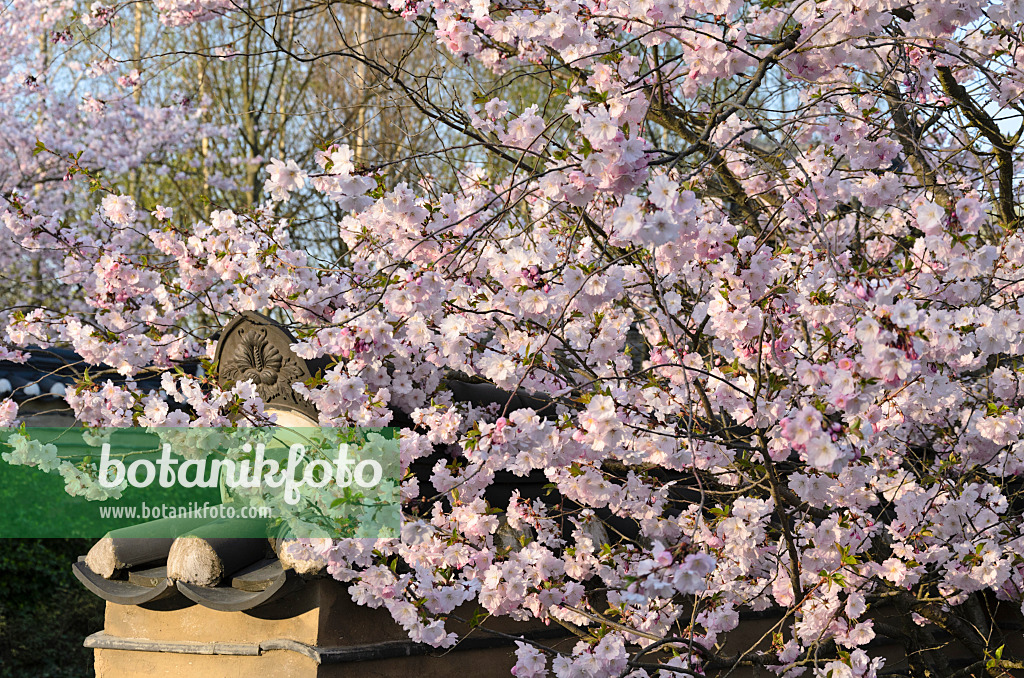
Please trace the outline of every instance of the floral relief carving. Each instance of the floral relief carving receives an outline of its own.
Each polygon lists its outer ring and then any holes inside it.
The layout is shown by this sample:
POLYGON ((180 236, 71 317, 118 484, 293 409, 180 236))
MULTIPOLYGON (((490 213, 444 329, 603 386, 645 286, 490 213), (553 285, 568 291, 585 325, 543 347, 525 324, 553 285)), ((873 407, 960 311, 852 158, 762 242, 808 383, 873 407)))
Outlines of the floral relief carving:
POLYGON ((241 381, 251 381, 264 401, 269 404, 275 402, 286 401, 297 405, 303 402, 291 385, 304 380, 308 375, 299 358, 290 352, 287 347, 275 345, 274 337, 268 335, 268 328, 240 327, 236 334, 236 343, 221 367, 221 376, 225 386, 241 381))

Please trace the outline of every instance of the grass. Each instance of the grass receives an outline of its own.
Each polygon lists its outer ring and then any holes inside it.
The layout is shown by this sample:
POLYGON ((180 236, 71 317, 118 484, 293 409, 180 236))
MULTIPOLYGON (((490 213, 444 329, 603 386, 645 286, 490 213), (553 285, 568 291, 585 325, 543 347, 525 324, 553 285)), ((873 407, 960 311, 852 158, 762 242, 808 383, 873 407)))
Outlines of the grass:
POLYGON ((94 540, 78 539, 2 539, 0 543, 0 678, 86 678, 94 675, 92 653, 81 645, 87 635, 102 629, 104 603, 80 584, 71 572, 71 564, 87 551, 94 540))

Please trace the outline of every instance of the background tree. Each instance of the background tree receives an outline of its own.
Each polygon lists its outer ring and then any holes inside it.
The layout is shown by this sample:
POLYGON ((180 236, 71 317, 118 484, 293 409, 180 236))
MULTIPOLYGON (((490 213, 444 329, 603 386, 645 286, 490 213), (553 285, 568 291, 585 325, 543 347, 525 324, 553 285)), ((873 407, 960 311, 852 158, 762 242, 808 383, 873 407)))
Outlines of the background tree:
MULTIPOLYGON (((431 477, 405 479, 408 523, 401 540, 301 544, 370 607, 386 607, 415 640, 450 647, 445 621, 459 603, 473 599, 490 614, 555 620, 581 636, 571 654, 523 641, 516 676, 693 674, 748 664, 784 675, 1006 675, 1022 667, 1004 632, 1022 621, 1021 388, 1021 154, 1024 16, 1014 3, 689 0, 334 3, 162 2, 152 7, 178 47, 121 53, 155 79, 189 78, 212 124, 236 116, 238 132, 203 135, 179 157, 199 168, 173 193, 183 206, 174 217, 150 205, 169 193, 168 184, 137 170, 134 195, 67 152, 91 139, 86 129, 64 129, 42 158, 96 191, 71 218, 50 221, 38 206, 10 196, 4 222, 26 257, 51 252, 69 308, 12 309, 6 323, 11 349, 61 343, 126 375, 165 370, 164 391, 188 406, 197 425, 228 424, 230 408, 259 412, 258 398, 243 383, 226 392, 171 369, 209 356, 215 329, 239 310, 270 311, 295 327, 302 357, 331 357, 330 369, 297 389, 317 405, 323 425, 382 425, 404 410, 417 425, 402 431, 403 463, 431 463, 431 477), (511 412, 506 402, 482 409, 453 398, 451 375, 547 394, 549 406, 511 412), (765 642, 738 652, 723 649, 742 612, 779 613, 765 642), (487 489, 505 471, 553 485, 554 500, 519 494, 490 508, 487 489), (888 667, 868 644, 881 634, 905 646, 907 666, 888 667), (953 665, 943 645, 956 641, 972 655, 968 665, 953 665), (499 525, 519 536, 516 548, 500 548, 499 525), (234 186, 220 185, 234 159, 243 163, 234 186)), ((80 421, 89 426, 163 424, 157 394, 93 380, 66 398, 80 421)), ((90 6, 88 50, 133 24, 132 8, 90 6)), ((55 471, 95 478, 95 468, 64 462, 55 471)), ((46 69, 59 81, 71 70, 54 62, 46 69)), ((1 409, 9 423, 18 413, 11 399, 1 409)))

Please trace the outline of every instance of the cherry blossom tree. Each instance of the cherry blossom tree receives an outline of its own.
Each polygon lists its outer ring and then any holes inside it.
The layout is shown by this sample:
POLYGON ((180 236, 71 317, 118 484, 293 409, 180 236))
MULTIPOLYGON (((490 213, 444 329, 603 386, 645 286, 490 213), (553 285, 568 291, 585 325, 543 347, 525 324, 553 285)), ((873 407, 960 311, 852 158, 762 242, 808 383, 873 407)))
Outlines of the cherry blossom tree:
MULTIPOLYGON (((1024 128, 1024 5, 1012 2, 793 0, 422 0, 354 3, 439 46, 446 63, 374 50, 330 2, 234 4, 228 0, 159 0, 154 6, 165 25, 185 36, 194 22, 224 21, 224 31, 260 31, 284 60, 363 69, 368 83, 426 119, 433 146, 380 158, 331 138, 314 157, 267 157, 262 201, 234 211, 213 205, 199 222, 138 202, 73 155, 90 147, 89 131, 50 115, 16 138, 44 140, 42 156, 71 186, 42 185, 34 201, 8 191, 3 220, 20 256, 51 252, 57 286, 70 305, 7 309, 5 356, 18 360, 29 347, 70 346, 90 364, 109 366, 129 381, 85 380, 66 400, 80 422, 93 426, 229 423, 264 411, 249 381, 227 390, 174 369, 189 361, 212 360, 216 328, 241 310, 268 312, 295 328, 299 356, 331 361, 322 375, 293 387, 316 406, 322 425, 380 426, 402 421, 402 466, 430 470, 403 480, 406 521, 401 540, 298 542, 293 557, 320 560, 361 605, 386 608, 415 640, 446 648, 458 640, 445 624, 469 601, 490 615, 557 622, 580 636, 571 650, 520 640, 515 676, 695 676, 747 666, 785 676, 1003 676, 1024 666, 1006 642, 1024 618, 1022 311, 1021 133, 1024 128), (300 245, 307 224, 288 218, 288 205, 313 196, 332 201, 341 216, 326 224, 343 246, 300 245), (459 379, 536 395, 536 408, 465 402, 453 393, 459 379), (90 186, 92 214, 58 219, 47 201, 90 186), (769 631, 747 648, 726 643, 753 613, 774 613, 769 631), (896 669, 870 643, 881 636, 902 644, 908 659, 896 669), (305 26, 336 26, 336 46, 302 41, 305 26), (134 378, 162 372, 163 393, 141 390, 134 378), (949 642, 972 657, 965 666, 950 662, 949 642), (494 491, 507 478, 521 479, 515 492, 494 491), (186 407, 169 414, 166 398, 186 407)), ((70 31, 110 31, 130 19, 130 7, 94 3, 70 31)), ((95 485, 95 469, 35 458, 30 448, 15 460, 73 476, 77 492, 95 485)), ((5 34, 32 34, 27 11, 3 14, 5 34)), ((9 398, 0 408, 4 424, 17 420, 17 404, 9 398)), ((69 8, 39 1, 29 10, 49 16, 69 8)), ((46 68, 54 82, 70 76, 67 63, 46 68)), ((15 65, 3 86, 23 78, 15 65)))

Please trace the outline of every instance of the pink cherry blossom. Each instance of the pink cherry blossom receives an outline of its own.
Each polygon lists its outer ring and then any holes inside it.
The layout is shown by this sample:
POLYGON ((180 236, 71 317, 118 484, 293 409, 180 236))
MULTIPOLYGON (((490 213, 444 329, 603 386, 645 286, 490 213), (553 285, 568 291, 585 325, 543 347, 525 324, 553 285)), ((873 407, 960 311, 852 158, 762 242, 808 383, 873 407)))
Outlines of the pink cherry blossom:
POLYGON ((292 191, 300 189, 304 186, 307 175, 294 160, 283 161, 273 158, 267 171, 269 175, 263 188, 277 200, 287 200, 292 191))
MULTIPOLYGON (((222 388, 195 365, 213 358, 220 327, 243 310, 267 313, 293 329, 295 354, 319 365, 316 379, 289 384, 325 427, 399 424, 401 535, 295 544, 296 562, 346 581, 353 601, 385 612, 410 639, 440 648, 454 646, 460 606, 477 606, 501 620, 562 623, 581 632, 570 644, 516 639, 516 677, 698 675, 735 670, 863 678, 905 669, 885 662, 878 637, 900 645, 911 675, 945 675, 937 643, 952 638, 992 674, 1014 670, 1023 657, 993 631, 1024 602, 1022 392, 1022 147, 1014 123, 1024 87, 1024 16, 1015 3, 896 3, 588 0, 371 2, 295 14, 293 41, 275 32, 258 57, 240 46, 271 29, 223 0, 161 0, 139 8, 175 45, 175 68, 156 50, 137 57, 122 48, 127 6, 95 4, 75 15, 65 3, 20 0, 0 20, 0 125, 6 154, 0 178, 1 267, 7 286, 0 360, 20 361, 57 346, 81 357, 81 377, 63 393, 8 379, 0 419, 10 425, 39 399, 60 397, 86 426, 264 425, 273 420, 253 381, 222 388), (267 101, 205 96, 211 83, 234 82, 226 69, 245 67, 268 89, 267 101), (320 33, 366 10, 369 39, 318 42, 320 33), (748 615, 776 615, 778 637, 740 647, 748 615), (190 24, 220 18, 217 45, 199 44, 190 24), (171 72, 209 75, 184 94, 171 72), (335 107, 327 89, 348 87, 358 96, 335 107), (317 97, 301 98, 303 79, 317 83, 317 97)), ((72 494, 103 498, 94 466, 59 460, 27 437, 6 460, 60 475, 72 494)))

